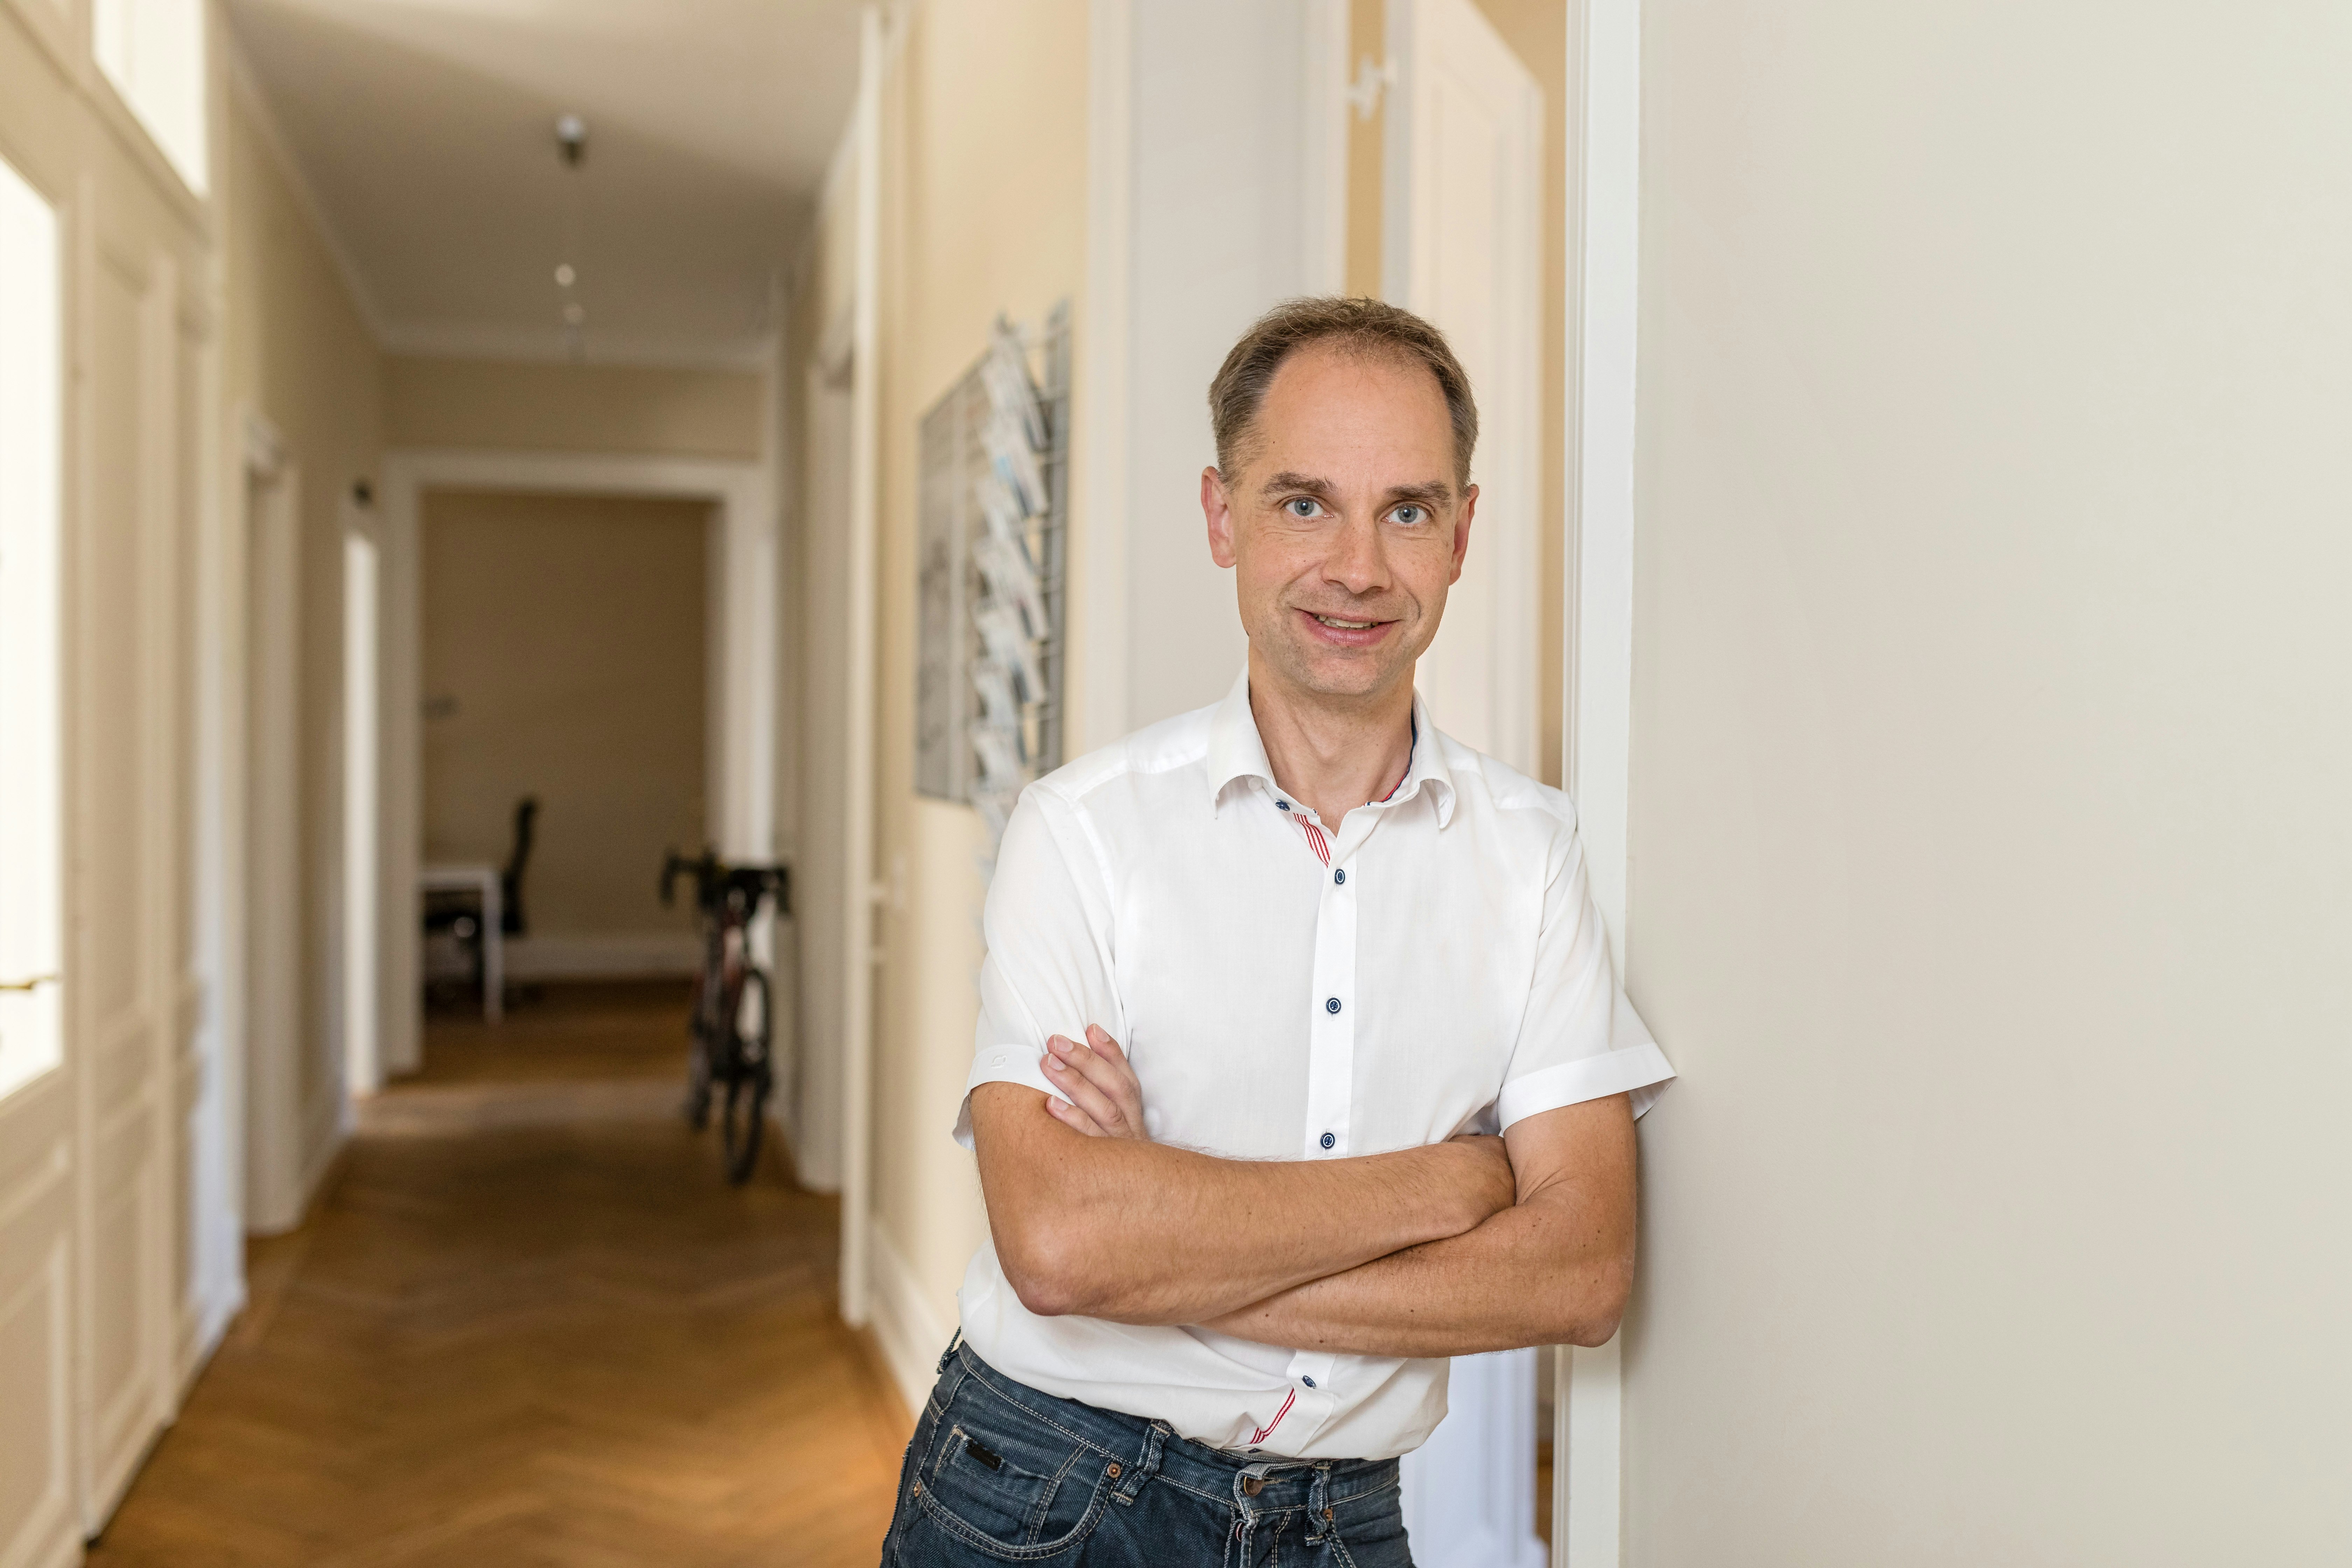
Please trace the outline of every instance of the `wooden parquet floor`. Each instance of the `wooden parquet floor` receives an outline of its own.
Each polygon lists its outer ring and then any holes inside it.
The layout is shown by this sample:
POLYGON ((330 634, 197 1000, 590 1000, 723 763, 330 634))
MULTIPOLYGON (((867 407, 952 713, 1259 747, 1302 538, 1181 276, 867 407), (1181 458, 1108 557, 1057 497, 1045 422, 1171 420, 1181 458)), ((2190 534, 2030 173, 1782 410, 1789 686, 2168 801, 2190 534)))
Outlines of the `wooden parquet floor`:
POLYGON ((691 1134, 673 1111, 684 1071, 682 996, 554 998, 499 1027, 436 1025, 427 1037, 428 1072, 372 1101, 340 1175, 302 1230, 251 1247, 251 1300, 89 1559, 95 1568, 585 1568, 872 1565, 887 1521, 899 1454, 911 1424, 872 1353, 834 1314, 837 1215, 832 1199, 795 1190, 776 1159, 741 1191, 720 1180, 712 1134, 691 1134))

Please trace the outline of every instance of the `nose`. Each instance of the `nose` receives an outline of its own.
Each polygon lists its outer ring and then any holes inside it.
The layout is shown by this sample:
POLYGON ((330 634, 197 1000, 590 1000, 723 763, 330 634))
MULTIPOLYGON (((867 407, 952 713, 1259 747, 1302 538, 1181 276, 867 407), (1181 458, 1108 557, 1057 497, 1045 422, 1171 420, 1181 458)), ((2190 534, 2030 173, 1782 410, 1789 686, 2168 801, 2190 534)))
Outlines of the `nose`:
POLYGON ((1326 581, 1344 588, 1352 595, 1360 596, 1385 588, 1387 574, 1378 522, 1368 516, 1344 520, 1332 537, 1331 550, 1325 562, 1324 574, 1326 581))

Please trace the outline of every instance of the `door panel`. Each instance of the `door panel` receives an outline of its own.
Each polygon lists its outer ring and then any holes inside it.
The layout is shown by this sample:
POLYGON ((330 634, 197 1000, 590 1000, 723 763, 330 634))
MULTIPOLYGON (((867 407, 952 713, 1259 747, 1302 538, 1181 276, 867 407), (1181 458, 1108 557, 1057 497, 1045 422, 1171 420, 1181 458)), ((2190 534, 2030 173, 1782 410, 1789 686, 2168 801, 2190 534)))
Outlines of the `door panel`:
MULTIPOLYGON (((70 1190, 64 1133, 67 1100, 62 1084, 53 1079, 26 1096, 51 1102, 46 1156, 0 1180, 0 1452, 8 1458, 0 1467, 0 1568, 55 1562, 79 1534, 72 1501, 69 1430, 68 1251, 70 1190)), ((12 1106, 5 1124, 11 1135, 26 1132, 26 1111, 39 1108, 21 1103, 12 1106)))
POLYGON ((74 1090, 65 1049, 62 667, 64 335, 61 226, 58 211, 0 160, 0 724, 8 760, 0 778, 0 984, 42 981, 29 989, 0 989, 0 1568, 58 1563, 73 1551, 79 1523, 74 1502, 71 1362, 74 1090))
POLYGON ((143 247, 92 231, 84 244, 81 500, 74 567, 74 752, 75 856, 69 962, 88 981, 75 1024, 85 1062, 78 1121, 83 1171, 78 1263, 82 1528, 93 1532, 110 1514, 174 1403, 170 1361, 171 1239, 164 1225, 173 1173, 161 1001, 172 823, 165 810, 172 759, 157 739, 169 713, 173 507, 175 503, 176 279, 168 261, 137 262, 143 247))
MULTIPOLYGON (((1538 776, 1540 474, 1541 187, 1544 104, 1536 81, 1470 0, 1389 0, 1390 50, 1402 73, 1390 110, 1384 256, 1386 294, 1443 329, 1467 373, 1478 405, 1481 432, 1471 475, 1480 492, 1463 574, 1450 593, 1440 633, 1417 669, 1416 682, 1444 731, 1531 776, 1538 776)), ((1534 1530, 1533 1351, 1455 1359, 1446 1418, 1430 1442, 1405 1460, 1402 1504, 1424 1568, 1539 1568, 1547 1554, 1534 1530)))
POLYGON ((1442 730, 1531 775, 1538 773, 1538 653, 1540 479, 1540 235, 1543 104, 1536 81, 1469 0, 1391 0, 1392 53, 1405 74, 1392 103, 1387 260, 1388 295, 1444 329, 1471 380, 1482 425, 1471 478, 1481 489, 1464 573, 1451 591, 1440 634, 1418 668, 1417 682, 1442 730))

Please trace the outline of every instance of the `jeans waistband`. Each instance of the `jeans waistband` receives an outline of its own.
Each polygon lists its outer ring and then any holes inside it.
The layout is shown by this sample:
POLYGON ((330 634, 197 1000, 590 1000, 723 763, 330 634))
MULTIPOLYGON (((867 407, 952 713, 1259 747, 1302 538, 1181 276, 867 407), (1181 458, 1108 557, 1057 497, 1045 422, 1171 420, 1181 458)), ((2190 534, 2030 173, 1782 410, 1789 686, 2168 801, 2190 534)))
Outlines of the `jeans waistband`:
POLYGON ((964 1376, 1003 1401, 1123 1465, 1125 1473, 1118 1489, 1130 1496, 1154 1475, 1189 1491, 1256 1514, 1299 1508, 1320 1510, 1398 1484, 1397 1460, 1299 1459, 1238 1454, 1192 1442, 1175 1434, 1166 1422, 1060 1398, 1017 1381, 990 1365, 966 1343, 958 1342, 941 1359, 943 1370, 959 1363, 964 1376))

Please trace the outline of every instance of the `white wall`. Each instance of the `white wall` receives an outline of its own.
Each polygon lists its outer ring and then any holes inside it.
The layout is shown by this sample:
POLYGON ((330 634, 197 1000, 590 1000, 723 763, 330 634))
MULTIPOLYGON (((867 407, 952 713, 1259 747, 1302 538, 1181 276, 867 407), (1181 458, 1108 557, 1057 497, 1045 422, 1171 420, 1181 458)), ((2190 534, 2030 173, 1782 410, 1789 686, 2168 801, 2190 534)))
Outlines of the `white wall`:
POLYGON ((1626 1563, 1646 1564, 2313 1563, 2352 1560, 2351 1145, 2341 1126, 2352 1087, 2352 778, 2351 279, 2352 12, 2054 3, 2026 10, 1791 0, 1647 6, 1629 986, 1683 1077, 1644 1124, 1645 1262, 1626 1337, 1626 1563))

